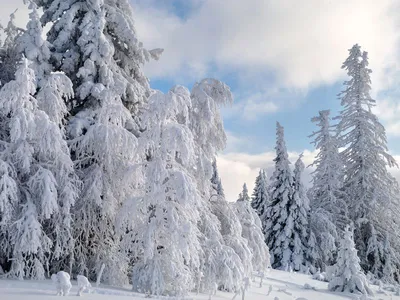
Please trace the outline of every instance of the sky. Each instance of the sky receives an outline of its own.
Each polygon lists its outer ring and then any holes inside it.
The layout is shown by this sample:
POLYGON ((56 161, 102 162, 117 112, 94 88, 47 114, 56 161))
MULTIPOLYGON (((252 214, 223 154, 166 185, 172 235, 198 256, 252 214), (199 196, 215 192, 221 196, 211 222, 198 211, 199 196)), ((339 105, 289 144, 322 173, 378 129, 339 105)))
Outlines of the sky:
MULTIPOLYGON (((305 165, 311 165, 316 153, 309 136, 316 128, 310 119, 323 109, 331 109, 333 117, 338 114, 341 106, 337 96, 347 75, 341 66, 353 44, 358 43, 364 51, 368 51, 372 73, 372 95, 377 101, 375 112, 386 127, 390 152, 400 161, 400 105, 398 99, 400 95, 400 0, 308 0, 304 1, 282 0, 130 0, 134 8, 137 34, 147 49, 163 48, 164 52, 160 60, 148 63, 144 68, 152 87, 165 92, 178 83, 190 87, 196 82, 207 77, 220 79, 229 85, 234 95, 234 102, 232 106, 222 108, 222 114, 228 138, 226 150, 218 155, 218 165, 227 200, 235 201, 245 181, 251 191, 260 168, 266 168, 270 176, 273 169, 276 121, 280 122, 285 128, 285 136, 290 159, 294 163, 300 153, 304 153, 305 165)), ((28 11, 21 0, 1 0, 0 22, 6 23, 10 12, 17 8, 17 22, 22 28, 26 22, 28 11)), ((306 169, 304 180, 307 185, 310 181, 311 167, 306 169)), ((400 171, 396 169, 392 173, 400 180, 400 171)))

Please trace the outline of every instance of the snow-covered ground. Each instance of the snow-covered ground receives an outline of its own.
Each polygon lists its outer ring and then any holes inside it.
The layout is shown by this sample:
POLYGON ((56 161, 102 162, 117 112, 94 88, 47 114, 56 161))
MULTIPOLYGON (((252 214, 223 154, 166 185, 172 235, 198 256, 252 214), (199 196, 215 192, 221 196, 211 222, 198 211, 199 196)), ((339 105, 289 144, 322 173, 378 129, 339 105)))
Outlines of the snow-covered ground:
MULTIPOLYGON (((245 300, 265 300, 269 299, 274 300, 295 300, 326 300, 349 299, 363 299, 359 296, 350 294, 329 292, 327 289, 327 283, 314 280, 310 276, 273 270, 267 274, 262 287, 259 288, 260 278, 256 278, 250 289, 246 294, 245 300)), ((0 300, 32 300, 61 299, 56 294, 55 288, 51 280, 43 281, 24 281, 0 280, 0 300)), ((130 300, 144 299, 146 295, 133 293, 128 289, 123 289, 104 287, 93 288, 91 293, 85 293, 81 296, 88 300, 101 299, 115 300, 132 299, 130 300)), ((395 293, 384 289, 380 293, 378 286, 372 286, 375 296, 371 299, 380 299, 384 300, 395 299, 400 299, 400 296, 395 296, 395 293)), ((232 293, 228 293, 217 291, 216 295, 212 297, 213 300, 232 299, 234 295, 232 293)), ((207 300, 210 296, 203 294, 197 295, 193 294, 184 299, 203 300, 207 300)), ((72 282, 73 286, 69 297, 76 297, 78 288, 76 282, 72 282)), ((234 300, 241 300, 241 296, 237 296, 234 300)), ((159 299, 173 299, 175 298, 161 297, 159 299)))

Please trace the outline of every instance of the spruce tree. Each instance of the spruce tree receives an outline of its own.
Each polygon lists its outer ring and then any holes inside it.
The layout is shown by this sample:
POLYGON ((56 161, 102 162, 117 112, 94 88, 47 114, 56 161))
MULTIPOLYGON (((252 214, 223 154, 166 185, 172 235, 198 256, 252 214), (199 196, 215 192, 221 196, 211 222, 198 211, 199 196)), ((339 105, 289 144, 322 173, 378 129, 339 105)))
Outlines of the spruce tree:
POLYGON ((349 51, 349 56, 341 67, 346 70, 350 80, 345 82, 345 89, 339 94, 343 108, 340 115, 337 128, 339 137, 339 146, 346 148, 340 153, 345 168, 344 172, 344 188, 350 219, 355 223, 355 243, 364 270, 374 272, 378 277, 380 266, 375 266, 379 261, 374 260, 375 255, 368 255, 368 241, 371 234, 371 228, 377 231, 377 236, 375 249, 382 248, 385 231, 389 230, 395 223, 391 218, 390 207, 392 202, 397 200, 398 187, 393 178, 388 172, 387 167, 397 166, 393 157, 388 153, 385 129, 371 110, 375 105, 376 101, 370 97, 371 84, 370 75, 371 71, 368 67, 368 52, 361 52, 360 46, 356 44, 349 51))
POLYGON ((17 46, 17 41, 21 34, 22 34, 22 30, 15 25, 15 11, 10 15, 10 19, 7 25, 4 29, 5 37, 3 44, 0 44, 0 84, 3 85, 8 82, 14 79, 16 70, 19 62, 22 57, 21 56, 17 46))
POLYGON ((302 269, 305 264, 305 253, 307 229, 307 220, 303 218, 308 214, 304 202, 299 197, 299 190, 295 191, 295 184, 293 175, 289 165, 290 164, 284 139, 284 128, 277 122, 277 135, 275 166, 275 170, 270 180, 270 185, 271 199, 266 207, 265 212, 262 218, 264 229, 265 240, 270 250, 271 258, 271 264, 273 268, 287 270, 292 269, 297 271, 302 269))
POLYGON ((372 295, 372 292, 368 286, 368 282, 360 266, 360 260, 357 255, 357 251, 354 243, 352 231, 348 228, 346 228, 340 241, 340 245, 336 264, 331 268, 329 270, 329 275, 331 278, 329 282, 329 289, 333 291, 343 292, 358 293, 372 295))
POLYGON ((158 58, 159 51, 147 51, 138 40, 134 25, 132 9, 127 0, 96 0, 92 1, 78 0, 34 0, 43 11, 42 25, 51 24, 46 38, 52 46, 51 59, 55 71, 62 71, 71 79, 75 93, 73 101, 68 102, 68 109, 71 114, 67 127, 67 134, 73 161, 83 183, 82 193, 78 204, 74 208, 75 224, 74 239, 75 237, 74 271, 95 279, 103 264, 107 265, 102 277, 105 282, 121 285, 128 281, 127 272, 128 264, 118 244, 114 226, 117 214, 124 200, 134 193, 135 180, 134 167, 136 154, 137 138, 139 131, 137 112, 150 94, 149 84, 141 69, 142 65, 151 58, 158 58))
POLYGON ((225 198, 225 196, 223 188, 221 181, 221 179, 219 176, 218 170, 217 167, 216 159, 215 158, 212 164, 213 169, 213 173, 211 179, 212 186, 215 191, 215 194, 219 196, 217 197, 224 198, 225 198))
POLYGON ((268 201, 269 201, 269 197, 267 184, 267 180, 265 170, 260 169, 258 176, 256 178, 255 185, 252 196, 251 205, 253 209, 257 211, 257 213, 260 217, 263 215, 265 206, 266 206, 268 201))
POLYGON ((334 127, 330 125, 329 110, 319 111, 319 115, 310 119, 320 128, 309 136, 315 139, 312 142, 318 151, 318 153, 312 165, 316 168, 312 173, 312 186, 309 191, 311 211, 309 220, 312 233, 315 235, 318 252, 318 258, 315 266, 324 270, 326 266, 333 263, 336 246, 338 243, 338 232, 343 231, 345 227, 349 222, 348 218, 347 205, 343 198, 344 196, 341 190, 343 177, 343 168, 338 149, 338 142, 334 131, 334 127))
POLYGON ((298 233, 295 237, 293 252, 292 257, 295 264, 300 265, 304 264, 307 266, 312 263, 307 259, 314 256, 312 244, 313 241, 310 241, 310 233, 308 221, 309 211, 310 211, 309 204, 309 200, 307 196, 306 191, 302 179, 302 175, 304 171, 305 166, 302 160, 303 153, 302 155, 301 153, 295 164, 294 173, 294 193, 293 197, 295 202, 297 206, 297 210, 294 212, 298 215, 294 217, 295 224, 295 230, 297 229, 298 233))
POLYGON ((251 201, 250 197, 248 193, 248 189, 246 183, 243 184, 242 192, 240 193, 237 201, 244 201, 249 202, 251 201))

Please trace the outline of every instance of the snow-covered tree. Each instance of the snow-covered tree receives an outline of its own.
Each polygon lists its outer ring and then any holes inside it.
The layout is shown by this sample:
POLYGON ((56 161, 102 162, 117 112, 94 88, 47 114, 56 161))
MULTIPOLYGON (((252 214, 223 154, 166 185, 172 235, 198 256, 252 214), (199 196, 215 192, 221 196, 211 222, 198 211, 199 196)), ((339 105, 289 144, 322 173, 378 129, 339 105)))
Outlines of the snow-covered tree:
POLYGON ((297 207, 295 207, 294 215, 294 228, 299 232, 294 235, 295 238, 292 258, 295 263, 301 264, 304 259, 306 265, 310 265, 310 261, 307 259, 314 256, 313 249, 313 240, 310 240, 310 233, 308 220, 310 211, 309 200, 307 196, 306 190, 303 183, 302 176, 305 166, 302 160, 303 154, 300 155, 295 164, 294 173, 294 191, 293 198, 297 207))
MULTIPOLYGON (((218 80, 212 79, 204 79, 194 85, 190 96, 192 100, 192 108, 190 111, 190 127, 193 134, 196 145, 197 164, 195 176, 197 180, 197 185, 202 194, 203 205, 201 206, 199 227, 201 232, 200 241, 203 251, 201 258, 201 272, 204 276, 201 282, 200 289, 208 291, 213 290, 216 283, 221 288, 228 290, 238 290, 242 284, 243 278, 250 268, 247 263, 240 260, 245 254, 235 253, 234 249, 226 244, 221 233, 221 222, 218 217, 221 214, 216 211, 219 208, 212 203, 214 190, 211 185, 203 180, 206 178, 212 178, 213 171, 212 162, 215 158, 217 151, 221 151, 225 147, 226 141, 226 137, 223 126, 222 119, 219 112, 219 106, 232 102, 232 95, 228 86, 218 80)), ((236 247, 240 246, 241 241, 236 241, 239 243, 236 247)))
POLYGON ((176 86, 165 95, 158 92, 150 97, 148 105, 141 116, 143 129, 139 141, 139 152, 145 159, 143 185, 143 192, 123 206, 123 227, 128 226, 128 235, 122 230, 123 246, 133 254, 133 285, 135 290, 148 291, 153 294, 182 295, 195 288, 209 292, 217 284, 221 289, 234 290, 240 286, 245 272, 242 257, 249 257, 250 253, 244 240, 237 234, 239 223, 220 222, 221 212, 226 206, 222 195, 214 197, 220 188, 214 182, 221 182, 212 165, 217 150, 225 144, 225 136, 218 110, 218 104, 224 103, 231 95, 228 88, 218 81, 207 79, 195 85, 191 94, 185 87, 176 86), (223 237, 222 228, 226 231, 223 237))
POLYGON ((396 271, 396 266, 394 263, 397 259, 396 260, 395 254, 391 245, 390 238, 389 234, 387 233, 385 237, 385 241, 384 242, 382 251, 381 256, 383 259, 382 280, 385 282, 391 283, 395 283, 395 278, 399 275, 395 273, 399 271, 397 269, 396 271))
POLYGON ((5 37, 3 44, 0 44, 0 80, 1 86, 8 82, 14 79, 15 74, 18 63, 21 58, 20 52, 18 50, 17 44, 17 40, 20 36, 22 32, 22 29, 18 28, 15 22, 15 11, 10 15, 10 19, 7 25, 4 29, 5 37))
POLYGON ((341 190, 343 174, 343 166, 338 151, 338 142, 335 136, 334 130, 330 123, 329 110, 319 111, 319 116, 310 119, 320 128, 309 137, 314 138, 313 143, 317 149, 318 153, 312 165, 316 168, 312 173, 312 186, 309 193, 310 197, 311 211, 309 220, 312 233, 315 235, 318 252, 318 260, 315 265, 322 269, 333 262, 338 236, 337 230, 343 230, 349 222, 347 218, 347 205, 343 199, 343 194, 341 190))
POLYGON ((252 269, 255 271, 264 272, 267 268, 271 266, 270 261, 270 256, 268 248, 264 240, 264 236, 262 232, 262 228, 261 221, 256 211, 251 207, 251 203, 248 201, 243 201, 239 200, 232 204, 231 204, 236 214, 239 219, 242 229, 242 237, 247 240, 248 246, 251 250, 252 254, 252 269))
POLYGON ((349 51, 349 56, 341 67, 346 70, 350 78, 345 84, 345 89, 340 93, 341 103, 344 108, 341 112, 337 128, 339 136, 339 145, 346 148, 340 153, 345 167, 344 186, 350 219, 355 223, 355 242, 361 261, 361 265, 365 271, 371 271, 379 269, 374 264, 373 256, 368 256, 367 252, 370 228, 374 227, 378 234, 377 243, 382 244, 385 231, 393 229, 394 222, 389 211, 392 201, 397 200, 398 187, 393 178, 388 172, 387 167, 397 166, 393 157, 388 153, 385 129, 371 110, 376 102, 370 95, 371 84, 370 75, 371 71, 368 67, 368 57, 367 52, 361 52, 360 46, 356 44, 349 51))
POLYGON ((212 186, 215 191, 215 194, 219 197, 225 198, 224 190, 221 182, 221 178, 219 176, 216 160, 215 158, 212 164, 213 170, 213 174, 211 178, 211 180, 212 186))
POLYGON ((355 248, 352 231, 348 228, 346 228, 340 241, 338 256, 336 264, 331 268, 329 270, 330 274, 329 289, 334 291, 343 292, 358 293, 372 295, 372 292, 368 286, 368 282, 360 266, 360 260, 357 255, 357 251, 355 248))
POLYGON ((135 178, 132 166, 135 162, 135 150, 137 143, 138 126, 134 120, 138 120, 136 112, 150 94, 149 84, 140 67, 152 57, 157 58, 160 51, 147 51, 138 40, 133 19, 132 8, 127 0, 34 0, 43 10, 42 25, 51 24, 47 37, 48 42, 53 46, 51 54, 54 71, 62 71, 71 79, 75 93, 75 98, 67 104, 72 116, 67 127, 67 133, 72 156, 78 173, 83 182, 83 191, 79 203, 74 207, 75 223, 75 271, 94 279, 104 262, 106 267, 102 277, 104 281, 114 284, 122 284, 127 281, 127 273, 128 263, 126 259, 115 259, 122 255, 115 233, 115 218, 124 200, 133 194, 135 178))
POLYGON ((51 121, 44 111, 38 109, 37 101, 33 96, 36 92, 36 88, 34 71, 29 67, 30 62, 25 58, 16 72, 15 79, 7 83, 0 91, 0 114, 8 132, 3 142, 3 149, 2 156, 6 190, 9 195, 8 204, 13 207, 5 216, 12 214, 11 226, 5 225, 12 249, 6 249, 12 260, 10 276, 37 278, 43 278, 45 269, 50 262, 71 258, 73 244, 71 232, 71 215, 70 210, 78 195, 77 181, 69 155, 69 151, 58 124, 51 121), (16 194, 14 181, 18 190, 16 194), (15 195, 19 197, 18 204, 15 195))
POLYGON ((307 211, 306 202, 299 198, 298 191, 295 191, 295 186, 293 174, 289 166, 289 161, 284 138, 284 128, 277 122, 277 135, 275 166, 275 170, 270 180, 270 185, 269 189, 271 198, 266 207, 265 212, 262 218, 264 229, 265 240, 270 250, 272 268, 287 270, 285 269, 301 270, 305 265, 305 251, 307 239, 307 211))
POLYGON ((189 91, 182 87, 176 87, 164 95, 160 91, 150 97, 146 110, 142 116, 142 125, 146 128, 139 140, 140 152, 145 158, 143 186, 143 194, 124 204, 122 211, 122 216, 129 230, 127 235, 123 227, 122 233, 123 243, 127 251, 132 252, 135 259, 132 272, 132 282, 134 290, 154 294, 182 295, 193 289, 196 283, 195 270, 199 271, 200 265, 200 253, 199 232, 197 226, 199 219, 199 208, 202 199, 190 170, 195 166, 194 143, 193 136, 188 127, 189 117, 189 110, 191 106, 189 91))
POLYGON ((259 172, 258 176, 256 178, 255 185, 252 196, 251 203, 252 208, 256 210, 258 215, 261 216, 263 215, 265 206, 266 206, 269 199, 268 188, 267 179, 265 171, 261 169, 259 172))
POLYGON ((242 192, 240 193, 237 201, 243 201, 250 202, 251 200, 251 199, 248 193, 248 189, 246 183, 243 184, 242 192))

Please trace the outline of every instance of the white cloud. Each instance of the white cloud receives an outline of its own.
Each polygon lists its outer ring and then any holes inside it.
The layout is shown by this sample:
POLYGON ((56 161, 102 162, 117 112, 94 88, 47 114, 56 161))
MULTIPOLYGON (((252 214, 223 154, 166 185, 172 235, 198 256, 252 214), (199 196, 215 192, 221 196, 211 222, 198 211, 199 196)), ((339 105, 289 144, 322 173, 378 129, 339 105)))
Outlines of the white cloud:
MULTIPOLYGON (((235 201, 242 188, 243 183, 246 182, 250 192, 252 193, 254 186, 255 179, 259 172, 260 168, 266 169, 268 174, 268 178, 271 176, 274 169, 274 164, 273 160, 276 154, 272 151, 256 154, 251 154, 239 152, 226 153, 218 156, 217 161, 219 171, 226 196, 227 201, 235 201)), ((306 166, 310 165, 314 160, 316 153, 305 149, 303 160, 306 166)), ((309 167, 305 170, 303 178, 305 184, 309 186, 311 178, 310 174, 314 168, 309 167)), ((293 166, 299 155, 299 153, 293 152, 289 152, 289 158, 293 166)))
POLYGON ((10 18, 10 14, 17 10, 15 14, 16 18, 16 25, 22 28, 25 28, 28 20, 29 11, 27 5, 24 5, 23 0, 2 0, 1 2, 0 17, 0 24, 1 24, 5 27, 7 24, 10 18))
MULTIPOLYGON (((374 112, 382 122, 385 126, 386 131, 388 136, 400 137, 400 122, 399 118, 400 112, 400 104, 397 98, 389 97, 385 99, 377 99, 377 106, 374 108, 374 112)), ((400 96, 400 92, 393 92, 399 96, 400 96)))
POLYGON ((400 11, 394 5, 398 2, 394 0, 375 1, 371 0, 341 0, 337 1, 319 0, 311 0, 304 2, 297 2, 289 0, 276 1, 254 0, 243 1, 237 0, 226 1, 204 0, 200 6, 185 19, 177 18, 169 9, 150 7, 141 3, 137 6, 137 27, 141 38, 148 47, 165 47, 165 53, 161 61, 148 66, 149 75, 153 77, 198 78, 210 72, 210 68, 217 73, 234 72, 238 76, 248 77, 248 74, 264 74, 266 68, 273 73, 277 84, 284 87, 306 88, 323 83, 332 83, 346 74, 339 68, 347 55, 347 50, 355 43, 361 44, 370 54, 370 64, 374 71, 374 88, 378 89, 390 83, 384 75, 389 70, 397 67, 395 63, 399 58, 397 46, 399 31, 396 27, 399 20, 400 11))

